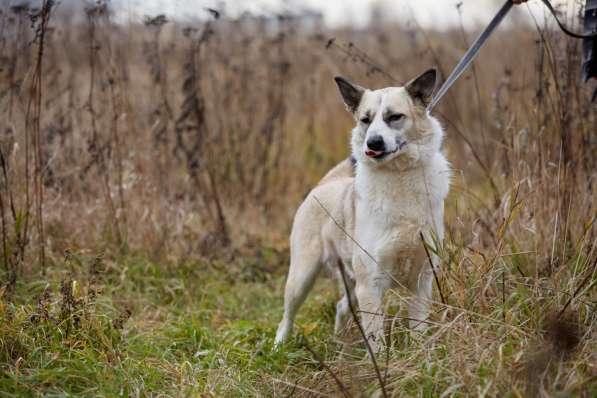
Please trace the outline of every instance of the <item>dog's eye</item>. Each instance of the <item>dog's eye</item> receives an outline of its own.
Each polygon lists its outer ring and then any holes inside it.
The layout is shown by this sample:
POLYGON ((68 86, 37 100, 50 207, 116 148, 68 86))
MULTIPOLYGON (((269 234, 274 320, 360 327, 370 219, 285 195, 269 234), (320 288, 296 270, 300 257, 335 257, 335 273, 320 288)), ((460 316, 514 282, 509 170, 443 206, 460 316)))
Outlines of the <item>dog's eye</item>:
POLYGON ((396 114, 392 114, 387 117, 387 123, 396 122, 403 119, 405 116, 404 114, 400 113, 394 113, 396 114))
POLYGON ((367 125, 371 123, 371 119, 368 117, 366 116, 362 118, 361 117, 360 122, 362 122, 362 123, 367 125))

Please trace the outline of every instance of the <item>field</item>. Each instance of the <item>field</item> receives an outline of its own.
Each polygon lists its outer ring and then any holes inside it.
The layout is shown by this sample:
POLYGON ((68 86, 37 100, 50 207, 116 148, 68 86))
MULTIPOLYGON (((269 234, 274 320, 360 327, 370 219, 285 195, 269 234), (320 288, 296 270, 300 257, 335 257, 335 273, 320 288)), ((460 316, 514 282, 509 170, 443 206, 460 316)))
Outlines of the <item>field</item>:
MULTIPOLYGON (((423 334, 409 331, 401 299, 407 292, 393 291, 387 301, 389 347, 372 363, 357 332, 340 337, 332 335, 338 291, 327 275, 322 276, 300 312, 292 342, 275 351, 272 338, 282 314, 282 297, 289 256, 288 237, 294 212, 307 193, 331 167, 349 155, 349 132, 353 125, 332 78, 338 74, 371 89, 403 83, 433 65, 445 79, 477 33, 457 28, 444 32, 424 29, 414 20, 404 25, 381 21, 364 29, 328 28, 315 13, 230 17, 216 10, 205 10, 205 18, 185 25, 157 14, 140 23, 118 24, 104 1, 84 10, 62 3, 51 9, 0 5, 0 209, 2 241, 0 276, 0 396, 411 396, 597 397, 597 196, 597 105, 590 102, 593 84, 580 82, 580 42, 561 35, 551 24, 519 25, 498 31, 478 58, 433 112, 446 128, 445 152, 455 173, 446 208, 446 238, 438 253, 443 263, 435 288, 430 330, 423 334)), ((577 24, 574 12, 566 20, 577 24)))

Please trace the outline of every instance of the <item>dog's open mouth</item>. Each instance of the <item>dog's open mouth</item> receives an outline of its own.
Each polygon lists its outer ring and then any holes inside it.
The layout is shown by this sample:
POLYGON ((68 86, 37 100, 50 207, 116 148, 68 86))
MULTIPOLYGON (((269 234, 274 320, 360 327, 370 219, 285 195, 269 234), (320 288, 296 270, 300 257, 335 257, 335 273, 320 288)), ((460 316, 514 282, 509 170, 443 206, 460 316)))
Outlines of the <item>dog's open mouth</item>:
POLYGON ((382 151, 365 150, 365 155, 371 158, 380 158, 386 155, 386 152, 382 151))
POLYGON ((403 141, 397 146, 395 150, 391 151, 376 151, 368 149, 365 151, 365 155, 368 157, 379 160, 399 151, 400 150, 406 145, 406 141, 403 141))

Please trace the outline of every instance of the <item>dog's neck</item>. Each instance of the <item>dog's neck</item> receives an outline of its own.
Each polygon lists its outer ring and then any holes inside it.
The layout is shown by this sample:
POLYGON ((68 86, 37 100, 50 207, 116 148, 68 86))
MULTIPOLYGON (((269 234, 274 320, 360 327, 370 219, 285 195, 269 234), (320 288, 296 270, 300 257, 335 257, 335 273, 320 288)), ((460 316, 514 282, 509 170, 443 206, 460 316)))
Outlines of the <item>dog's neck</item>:
POLYGON ((412 187, 418 183, 427 173, 430 168, 427 161, 394 161, 382 167, 360 163, 357 166, 355 174, 355 185, 356 191, 360 197, 366 197, 370 194, 375 194, 381 191, 390 200, 388 193, 394 193, 399 196, 403 196, 409 193, 402 190, 407 187, 412 187), (397 191, 396 187, 404 188, 397 191))

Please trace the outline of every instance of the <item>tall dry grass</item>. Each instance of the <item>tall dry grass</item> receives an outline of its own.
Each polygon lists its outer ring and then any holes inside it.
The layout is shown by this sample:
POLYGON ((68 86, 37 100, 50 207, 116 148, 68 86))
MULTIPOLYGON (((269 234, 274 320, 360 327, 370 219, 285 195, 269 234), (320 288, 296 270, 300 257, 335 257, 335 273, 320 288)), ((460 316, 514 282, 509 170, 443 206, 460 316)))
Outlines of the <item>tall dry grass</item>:
MULTIPOLYGON (((214 18, 185 27, 160 17, 146 19, 145 25, 118 25, 111 21, 108 7, 102 4, 87 11, 81 23, 69 23, 68 9, 57 8, 48 29, 43 65, 40 144, 49 252, 60 252, 68 246, 96 246, 98 241, 122 250, 151 248, 157 253, 205 253, 201 244, 215 239, 238 247, 255 237, 277 241, 285 239, 296 204, 324 171, 348 154, 348 133, 353 123, 344 111, 331 78, 339 73, 372 88, 401 83, 425 68, 436 65, 445 77, 471 40, 464 30, 438 33, 411 26, 382 25, 363 30, 328 31, 315 16, 280 16, 276 19, 242 17, 238 19, 214 18)), ((595 141, 595 109, 587 99, 589 89, 578 83, 579 43, 542 28, 498 33, 467 75, 453 88, 436 112, 447 128, 446 150, 457 172, 448 223, 452 235, 484 244, 497 240, 491 228, 503 218, 505 198, 516 194, 525 200, 520 240, 532 240, 534 248, 552 267, 564 253, 564 245, 583 235, 596 207, 592 193, 595 141)), ((37 53, 26 7, 11 7, 2 11, 2 151, 9 180, 3 180, 6 212, 9 199, 31 220, 36 214, 22 204, 25 181, 27 110, 37 53)), ((13 220, 7 216, 7 230, 11 232, 13 220)))

